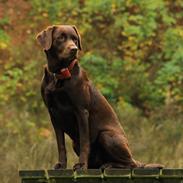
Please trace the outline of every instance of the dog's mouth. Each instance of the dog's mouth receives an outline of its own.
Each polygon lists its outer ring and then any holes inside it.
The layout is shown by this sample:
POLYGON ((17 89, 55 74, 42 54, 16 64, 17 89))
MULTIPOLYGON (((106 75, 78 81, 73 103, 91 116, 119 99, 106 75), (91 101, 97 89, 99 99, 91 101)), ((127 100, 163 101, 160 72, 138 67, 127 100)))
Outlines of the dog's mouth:
POLYGON ((71 61, 75 59, 76 59, 77 55, 76 53, 71 53, 68 58, 68 60, 72 60, 71 61))
POLYGON ((74 55, 70 55, 66 57, 63 57, 57 61, 58 62, 54 64, 56 65, 52 65, 52 69, 51 67, 52 72, 56 73, 60 73, 60 71, 61 69, 69 67, 69 66, 73 60, 77 58, 76 54, 74 55))
POLYGON ((67 64, 71 62, 73 60, 77 58, 77 54, 71 53, 73 54, 70 53, 65 55, 60 55, 59 59, 58 60, 59 64, 64 65, 62 66, 67 66, 67 64))
POLYGON ((69 61, 75 59, 77 56, 77 50, 72 51, 74 50, 70 50, 70 51, 65 53, 61 52, 58 54, 58 58, 59 56, 58 60, 62 62, 65 61, 69 61))
POLYGON ((54 73, 59 73, 61 69, 66 68, 68 67, 73 60, 77 58, 77 50, 75 51, 70 51, 66 52, 60 51, 60 52, 57 50, 52 50, 51 54, 53 58, 57 58, 53 60, 55 61, 53 61, 49 63, 48 64, 49 70, 54 73))

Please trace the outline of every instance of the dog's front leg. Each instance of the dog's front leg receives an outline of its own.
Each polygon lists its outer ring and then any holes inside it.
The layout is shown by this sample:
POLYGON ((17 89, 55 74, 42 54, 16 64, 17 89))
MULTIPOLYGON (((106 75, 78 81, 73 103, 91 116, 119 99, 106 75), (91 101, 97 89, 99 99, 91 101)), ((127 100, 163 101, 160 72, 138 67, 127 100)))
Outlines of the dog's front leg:
POLYGON ((51 120, 55 131, 57 141, 58 153, 59 157, 58 155, 58 163, 56 163, 56 166, 55 164, 54 169, 65 169, 67 166, 67 158, 66 151, 65 142, 65 138, 63 130, 58 126, 54 119, 52 115, 49 116, 51 116, 51 120))
POLYGON ((74 166, 74 170, 79 169, 87 169, 88 165, 88 157, 90 149, 89 134, 89 125, 88 121, 89 113, 87 109, 79 109, 76 113, 76 115, 79 127, 79 134, 80 140, 79 138, 80 146, 79 163, 75 164, 74 166))
POLYGON ((65 169, 67 166, 67 158, 66 154, 65 141, 64 132, 60 129, 56 129, 55 131, 57 140, 58 152, 59 157, 58 159, 58 163, 56 163, 56 166, 55 164, 54 169, 65 169))

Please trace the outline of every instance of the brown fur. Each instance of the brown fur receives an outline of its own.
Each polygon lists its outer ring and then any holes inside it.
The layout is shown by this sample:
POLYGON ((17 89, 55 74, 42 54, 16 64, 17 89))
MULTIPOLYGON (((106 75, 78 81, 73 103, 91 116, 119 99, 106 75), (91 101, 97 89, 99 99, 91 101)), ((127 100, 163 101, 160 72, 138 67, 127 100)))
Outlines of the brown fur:
MULTIPOLYGON (((96 89, 88 78, 86 73, 77 62, 76 64, 71 72, 72 76, 70 79, 60 80, 55 80, 51 73, 58 73, 60 69, 67 67, 73 59, 77 58, 77 52, 73 52, 73 48, 77 48, 81 50, 81 40, 78 32, 75 26, 69 26, 64 25, 60 26, 52 26, 38 34, 37 39, 46 53, 48 64, 48 68, 46 68, 41 87, 41 91, 43 99, 48 109, 53 126, 55 130, 57 140, 59 157, 58 162, 55 166, 55 169, 66 168, 67 164, 67 160, 64 135, 65 133, 69 135, 73 142, 73 149, 79 157, 79 162, 75 164, 74 169, 101 168, 125 168, 144 167, 144 165, 134 160, 128 145, 128 142, 124 132, 114 111, 103 95, 96 89)), ((161 167, 161 165, 155 165, 155 167, 161 167)))

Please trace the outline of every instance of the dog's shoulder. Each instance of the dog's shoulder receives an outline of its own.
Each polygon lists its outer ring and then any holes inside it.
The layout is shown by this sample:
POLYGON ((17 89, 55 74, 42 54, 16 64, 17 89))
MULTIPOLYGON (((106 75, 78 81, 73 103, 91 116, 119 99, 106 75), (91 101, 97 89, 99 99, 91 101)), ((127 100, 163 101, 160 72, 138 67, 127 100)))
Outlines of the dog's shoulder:
POLYGON ((89 81, 89 78, 85 69, 81 67, 80 66, 80 71, 81 75, 80 73, 80 78, 85 82, 89 81))
POLYGON ((44 80, 48 82, 50 78, 50 74, 49 73, 47 64, 46 63, 43 67, 43 78, 41 79, 46 79, 44 80))
POLYGON ((41 88, 45 88, 48 83, 50 79, 50 77, 47 66, 48 65, 44 65, 43 68, 43 74, 41 82, 41 88))

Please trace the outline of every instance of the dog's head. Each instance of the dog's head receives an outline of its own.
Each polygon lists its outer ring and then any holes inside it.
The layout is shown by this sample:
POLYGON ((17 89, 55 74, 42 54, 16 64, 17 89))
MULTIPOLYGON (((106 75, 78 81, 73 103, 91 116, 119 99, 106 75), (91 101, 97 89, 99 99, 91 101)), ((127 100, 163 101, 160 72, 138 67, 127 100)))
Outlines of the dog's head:
POLYGON ((62 61, 70 61, 76 58, 77 56, 77 52, 82 49, 81 44, 81 39, 76 27, 75 26, 65 25, 54 25, 48 27, 37 35, 37 39, 40 44, 46 53, 50 52, 51 53, 53 57, 55 57, 57 61, 61 62, 62 61))

